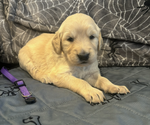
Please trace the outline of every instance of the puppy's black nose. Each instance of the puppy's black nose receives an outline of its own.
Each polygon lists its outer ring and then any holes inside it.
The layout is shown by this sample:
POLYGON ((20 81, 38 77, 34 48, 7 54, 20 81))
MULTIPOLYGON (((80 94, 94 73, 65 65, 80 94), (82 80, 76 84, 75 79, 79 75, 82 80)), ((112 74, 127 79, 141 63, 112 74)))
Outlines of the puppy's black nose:
POLYGON ((85 54, 81 54, 77 55, 80 61, 87 61, 89 59, 89 55, 91 54, 87 53, 85 54))

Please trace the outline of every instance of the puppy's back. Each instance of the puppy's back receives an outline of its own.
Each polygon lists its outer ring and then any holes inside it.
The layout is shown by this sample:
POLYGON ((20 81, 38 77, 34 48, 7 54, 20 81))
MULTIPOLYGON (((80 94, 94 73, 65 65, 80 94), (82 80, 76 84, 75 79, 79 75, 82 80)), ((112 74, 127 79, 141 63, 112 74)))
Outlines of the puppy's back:
MULTIPOLYGON (((35 74, 33 73, 31 73, 31 69, 35 68, 35 67, 39 68, 38 67, 43 65, 43 69, 45 67, 45 63, 46 63, 44 59, 46 55, 45 54, 46 48, 47 46, 51 47, 51 39, 53 38, 54 34, 51 34, 45 33, 43 34, 42 34, 30 40, 24 47, 20 49, 18 56, 19 62, 21 68, 27 71, 31 74, 35 74)), ((35 69, 34 71, 36 71, 35 69)))

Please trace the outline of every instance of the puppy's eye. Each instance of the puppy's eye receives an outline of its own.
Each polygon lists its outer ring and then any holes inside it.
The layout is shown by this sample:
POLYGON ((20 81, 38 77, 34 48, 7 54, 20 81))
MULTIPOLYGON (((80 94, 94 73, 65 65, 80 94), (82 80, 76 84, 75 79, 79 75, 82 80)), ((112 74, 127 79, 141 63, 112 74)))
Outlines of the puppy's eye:
POLYGON ((96 37, 92 35, 89 37, 91 40, 95 38, 96 37))
POLYGON ((74 38, 70 37, 67 39, 67 41, 72 42, 74 41, 74 38))

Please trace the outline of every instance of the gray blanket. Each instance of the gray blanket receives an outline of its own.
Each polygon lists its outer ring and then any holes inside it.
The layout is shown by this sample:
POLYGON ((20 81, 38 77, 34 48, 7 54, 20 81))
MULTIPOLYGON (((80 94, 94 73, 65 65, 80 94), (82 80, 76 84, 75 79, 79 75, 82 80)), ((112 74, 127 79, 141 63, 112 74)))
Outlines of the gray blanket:
POLYGON ((84 0, 0 0, 0 62, 11 63, 18 63, 17 55, 20 48, 24 46, 30 39, 44 32, 53 33, 57 31, 63 21, 70 15, 77 13, 83 13, 89 15, 94 19, 97 24, 101 29, 104 40, 104 45, 99 56, 99 66, 150 66, 150 46, 149 48, 150 42, 150 11, 148 11, 148 2, 144 2, 147 0, 84 0))
POLYGON ((105 94, 107 101, 103 103, 93 106, 88 103, 79 95, 67 89, 59 88, 55 86, 41 83, 31 78, 28 73, 19 68, 14 69, 9 72, 18 79, 23 79, 25 82, 29 91, 36 97, 37 101, 36 103, 29 105, 26 104, 19 91, 15 86, 4 77, 0 75, 0 125, 61 125, 150 125, 150 85, 149 83, 150 79, 149 75, 150 69, 145 67, 114 67, 110 68, 101 68, 100 70, 102 75, 106 77, 115 84, 120 85, 126 85, 131 92, 131 93, 126 95, 122 95, 114 94, 116 95, 105 94))

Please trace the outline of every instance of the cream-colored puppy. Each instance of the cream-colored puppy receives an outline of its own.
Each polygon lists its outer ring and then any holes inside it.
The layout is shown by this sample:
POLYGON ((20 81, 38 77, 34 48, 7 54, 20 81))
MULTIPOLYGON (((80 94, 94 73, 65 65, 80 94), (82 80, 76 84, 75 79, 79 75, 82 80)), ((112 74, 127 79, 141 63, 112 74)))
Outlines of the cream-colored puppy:
POLYGON ((130 91, 124 86, 120 86, 112 84, 109 80, 101 76, 99 71, 97 59, 97 55, 102 43, 102 39, 99 27, 95 23, 93 19, 89 16, 84 14, 79 14, 79 13, 70 16, 64 21, 58 31, 54 34, 47 34, 45 33, 29 41, 19 52, 18 58, 19 58, 20 67, 27 71, 33 78, 42 82, 43 83, 52 83, 57 86, 69 89, 79 94, 85 98, 87 102, 94 103, 99 103, 104 100, 104 96, 102 91, 110 93, 120 93, 125 94, 130 91))

